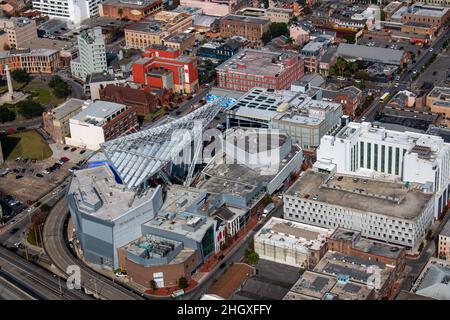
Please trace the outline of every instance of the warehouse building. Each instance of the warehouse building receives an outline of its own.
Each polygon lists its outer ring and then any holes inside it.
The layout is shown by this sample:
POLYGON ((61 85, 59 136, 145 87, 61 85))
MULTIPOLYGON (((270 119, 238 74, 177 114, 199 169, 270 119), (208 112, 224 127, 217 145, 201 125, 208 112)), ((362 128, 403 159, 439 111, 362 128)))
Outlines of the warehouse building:
POLYGON ((372 47, 361 45, 354 44, 340 43, 336 53, 338 57, 350 60, 357 60, 369 62, 377 63, 400 66, 408 60, 408 55, 406 51, 402 50, 398 50, 386 48, 372 47))

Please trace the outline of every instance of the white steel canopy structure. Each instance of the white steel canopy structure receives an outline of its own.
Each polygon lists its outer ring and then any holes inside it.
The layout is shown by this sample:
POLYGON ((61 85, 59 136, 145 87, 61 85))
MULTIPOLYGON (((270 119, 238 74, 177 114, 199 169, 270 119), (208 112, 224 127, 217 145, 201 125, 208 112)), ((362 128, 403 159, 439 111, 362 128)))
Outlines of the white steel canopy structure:
POLYGON ((158 173, 180 153, 183 149, 191 144, 194 138, 194 135, 201 134, 203 131, 214 118, 226 102, 228 98, 221 98, 208 103, 183 117, 154 128, 151 128, 106 142, 101 145, 102 150, 112 166, 122 180, 123 184, 129 189, 138 188, 151 177, 158 173))

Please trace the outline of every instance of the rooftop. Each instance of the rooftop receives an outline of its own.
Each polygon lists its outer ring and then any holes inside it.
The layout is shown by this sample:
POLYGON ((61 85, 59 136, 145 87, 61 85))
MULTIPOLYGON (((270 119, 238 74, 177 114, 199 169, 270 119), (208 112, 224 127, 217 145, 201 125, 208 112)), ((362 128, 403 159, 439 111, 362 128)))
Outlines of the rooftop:
POLYGON ((144 8, 151 5, 155 3, 161 3, 161 0, 105 0, 102 5, 111 5, 117 7, 122 7, 138 9, 144 8))
POLYGON ((85 106, 82 111, 71 119, 90 124, 96 126, 102 126, 106 122, 110 120, 110 117, 120 113, 126 109, 128 109, 127 105, 98 100, 93 102, 89 100, 85 102, 85 106))
POLYGON ((101 166, 75 171, 72 179, 68 193, 74 195, 76 203, 81 211, 91 216, 102 220, 113 221, 125 214, 130 210, 143 205, 149 201, 153 195, 154 189, 148 189, 145 193, 138 195, 134 192, 125 190, 122 185, 117 182, 111 169, 106 164, 101 166))
POLYGON ((420 16, 442 17, 447 13, 449 9, 448 7, 443 7, 430 5, 420 4, 422 3, 417 3, 410 6, 407 11, 408 13, 420 16))
POLYGON ((272 217, 255 236, 255 241, 261 241, 273 243, 276 243, 276 246, 281 246, 287 248, 299 250, 306 252, 309 250, 318 250, 326 245, 326 238, 331 232, 330 230, 323 228, 305 224, 290 221, 274 217, 272 217))
POLYGON ((443 229, 441 230, 440 235, 448 237, 450 237, 450 219, 445 225, 443 229))
POLYGON ((242 263, 233 263, 213 285, 208 289, 208 294, 213 294, 223 298, 228 299, 239 289, 246 279, 255 273, 255 269, 249 265, 242 263))
POLYGON ((342 43, 338 45, 337 55, 343 57, 353 58, 361 60, 365 60, 374 62, 378 62, 388 64, 400 65, 404 54, 404 50, 398 50, 386 48, 372 47, 361 45, 342 43))
POLYGON ((225 16, 220 20, 223 22, 227 20, 230 21, 237 21, 245 23, 258 24, 268 24, 270 23, 270 19, 262 17, 255 17, 240 15, 239 15, 230 14, 225 16))
POLYGON ((51 110, 52 116, 53 114, 54 119, 59 120, 65 117, 83 106, 85 101, 80 99, 70 98, 65 102, 57 107, 51 110))
POLYGON ((390 216, 409 220, 416 219, 422 212, 432 198, 432 194, 427 194, 417 190, 404 188, 404 184, 391 182, 367 179, 357 179, 352 176, 339 175, 340 182, 334 175, 333 179, 329 179, 329 175, 311 170, 302 173, 300 177, 288 190, 285 194, 292 197, 308 199, 308 201, 314 201, 328 203, 335 206, 338 206, 355 209, 364 214, 370 212, 386 216, 390 216), (312 200, 313 196, 318 200, 312 200))
POLYGON ((221 71, 228 71, 236 73, 249 74, 257 76, 275 76, 281 72, 284 72, 288 65, 286 64, 287 60, 298 58, 297 54, 285 52, 274 52, 252 49, 242 49, 232 57, 217 67, 216 70, 221 71))
POLYGON ((178 33, 165 38, 164 41, 167 42, 171 42, 180 43, 187 40, 187 39, 195 37, 195 35, 190 33, 178 33))
POLYGON ((59 50, 50 49, 42 48, 38 48, 36 49, 15 50, 5 51, 0 51, 0 58, 5 58, 17 56, 21 56, 25 57, 30 56, 30 57, 43 56, 47 57, 56 54, 59 50))
POLYGON ((419 295, 439 300, 450 300, 450 262, 432 257, 422 272, 417 281, 414 285, 412 291, 413 292, 419 295))

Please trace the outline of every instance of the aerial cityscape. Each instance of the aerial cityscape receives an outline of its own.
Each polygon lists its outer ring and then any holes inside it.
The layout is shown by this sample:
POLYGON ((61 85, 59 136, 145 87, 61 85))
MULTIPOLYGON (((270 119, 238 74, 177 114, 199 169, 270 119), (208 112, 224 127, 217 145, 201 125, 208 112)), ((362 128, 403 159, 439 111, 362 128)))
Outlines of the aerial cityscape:
POLYGON ((395 1, 377 0, 4 0, 0 2, 0 300, 170 300, 185 301, 177 314, 207 317, 220 311, 205 307, 189 307, 193 300, 245 301, 221 312, 225 314, 271 315, 271 300, 294 304, 291 300, 450 300, 450 0, 395 1))

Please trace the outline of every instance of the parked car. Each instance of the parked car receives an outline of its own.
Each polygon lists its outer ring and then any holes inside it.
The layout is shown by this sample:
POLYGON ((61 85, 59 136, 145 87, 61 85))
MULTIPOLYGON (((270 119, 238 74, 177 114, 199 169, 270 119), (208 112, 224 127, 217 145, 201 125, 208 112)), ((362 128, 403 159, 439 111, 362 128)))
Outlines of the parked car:
POLYGON ((27 129, 24 127, 19 127, 18 126, 17 131, 22 131, 27 129))
POLYGON ((81 149, 80 154, 84 154, 86 151, 87 150, 82 150, 81 149))
POLYGON ((70 149, 70 148, 71 147, 67 146, 62 149, 65 151, 66 151, 70 149))
POLYGON ((18 175, 17 174, 16 179, 20 179, 23 178, 23 175, 18 175))
POLYGON ((77 149, 78 148, 74 147, 70 149, 70 152, 73 152, 77 150, 77 149))
POLYGON ((70 159, 67 157, 62 157, 61 156, 60 161, 64 162, 68 162, 70 159))
POLYGON ((39 173, 37 173, 36 176, 42 178, 43 176, 43 174, 39 173))

